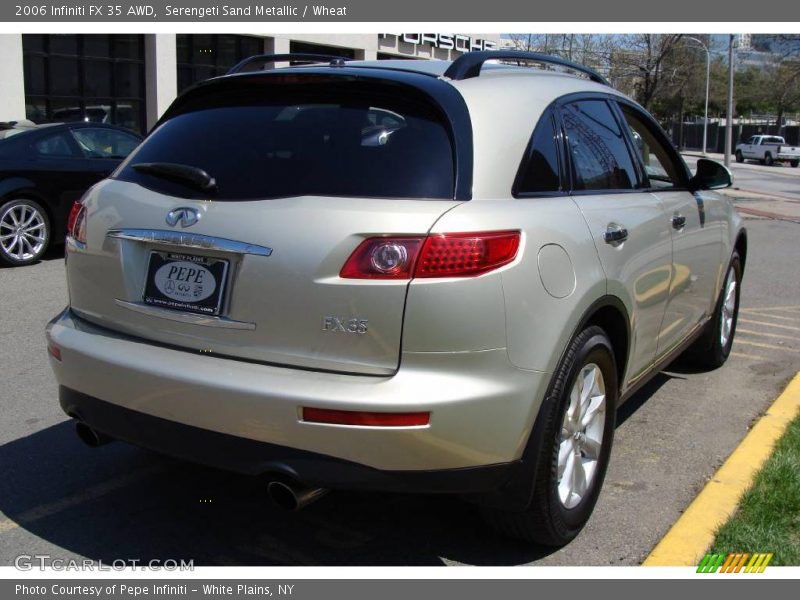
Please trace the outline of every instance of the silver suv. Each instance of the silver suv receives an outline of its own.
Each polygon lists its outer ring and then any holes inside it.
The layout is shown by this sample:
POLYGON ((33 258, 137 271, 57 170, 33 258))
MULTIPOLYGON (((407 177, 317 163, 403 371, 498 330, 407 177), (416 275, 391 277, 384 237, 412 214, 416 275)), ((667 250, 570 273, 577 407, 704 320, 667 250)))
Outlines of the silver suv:
POLYGON ((509 535, 555 546, 571 541, 587 521, 599 494, 610 455, 617 407, 671 360, 684 353, 708 367, 722 366, 731 350, 747 247, 746 234, 730 202, 710 190, 731 184, 730 172, 713 161, 700 160, 693 176, 650 115, 585 67, 543 55, 497 51, 466 54, 453 62, 330 62, 247 72, 252 66, 298 57, 256 56, 230 74, 201 83, 178 98, 143 143, 109 178, 93 187, 72 211, 66 259, 70 306, 47 327, 47 341, 64 411, 76 419, 79 436, 94 446, 115 438, 185 459, 265 477, 274 500, 297 510, 330 488, 456 494, 481 505, 490 523, 509 535))

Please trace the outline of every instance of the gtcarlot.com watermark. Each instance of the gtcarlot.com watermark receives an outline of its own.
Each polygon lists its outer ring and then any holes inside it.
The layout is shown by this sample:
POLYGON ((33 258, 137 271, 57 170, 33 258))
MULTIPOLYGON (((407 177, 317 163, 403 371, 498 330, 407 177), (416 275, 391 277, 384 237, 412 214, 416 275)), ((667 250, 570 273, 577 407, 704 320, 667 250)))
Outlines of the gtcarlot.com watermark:
POLYGON ((14 564, 15 568, 21 571, 42 570, 67 571, 123 571, 131 569, 140 570, 187 571, 194 571, 194 561, 181 559, 152 559, 148 560, 132 559, 116 559, 110 562, 98 561, 87 559, 64 559, 45 554, 23 554, 15 557, 14 564))

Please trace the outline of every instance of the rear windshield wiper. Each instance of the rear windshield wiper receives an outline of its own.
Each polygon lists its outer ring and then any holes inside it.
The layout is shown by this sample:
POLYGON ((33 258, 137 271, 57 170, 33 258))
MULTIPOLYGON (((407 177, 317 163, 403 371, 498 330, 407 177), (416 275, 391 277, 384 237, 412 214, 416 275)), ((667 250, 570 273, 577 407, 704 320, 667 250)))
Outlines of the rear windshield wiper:
POLYGON ((194 187, 203 191, 213 191, 217 188, 216 180, 208 174, 205 170, 193 166, 174 163, 158 162, 152 163, 139 163, 131 166, 135 171, 176 181, 194 187))

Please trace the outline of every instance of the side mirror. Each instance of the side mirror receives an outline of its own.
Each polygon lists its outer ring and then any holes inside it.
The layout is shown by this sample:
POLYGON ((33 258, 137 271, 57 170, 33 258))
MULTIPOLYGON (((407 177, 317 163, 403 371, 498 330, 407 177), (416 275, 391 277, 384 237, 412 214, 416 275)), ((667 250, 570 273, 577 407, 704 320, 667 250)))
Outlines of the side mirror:
POLYGON ((690 181, 690 186, 693 191, 698 190, 708 190, 725 188, 731 186, 733 182, 733 176, 730 170, 723 165, 715 161, 701 158, 697 162, 697 167, 695 175, 690 181))

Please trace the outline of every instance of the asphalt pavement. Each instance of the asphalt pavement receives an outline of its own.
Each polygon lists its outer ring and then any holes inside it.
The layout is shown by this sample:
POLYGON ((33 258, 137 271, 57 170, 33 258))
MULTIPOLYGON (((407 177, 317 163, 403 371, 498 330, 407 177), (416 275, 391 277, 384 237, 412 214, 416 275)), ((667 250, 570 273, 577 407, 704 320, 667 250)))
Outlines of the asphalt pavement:
MULTIPOLYGON (((10 565, 19 554, 46 554, 63 559, 117 560, 184 559, 199 565, 598 565, 639 564, 768 405, 800 367, 800 224, 787 220, 748 218, 749 253, 742 293, 742 309, 733 354, 722 370, 700 373, 679 364, 670 367, 620 409, 610 469, 596 511, 584 532, 568 547, 555 551, 497 537, 484 526, 474 506, 444 496, 332 493, 299 513, 283 513, 269 503, 260 481, 170 459, 117 442, 92 450, 77 441, 72 423, 58 409, 56 384, 47 363, 43 332, 45 325, 68 301, 62 258, 57 252, 32 267, 0 270, 0 363, 3 374, 0 401, 0 565, 10 565)), ((800 180, 774 182, 775 171, 754 173, 789 193, 796 193, 800 180)))

